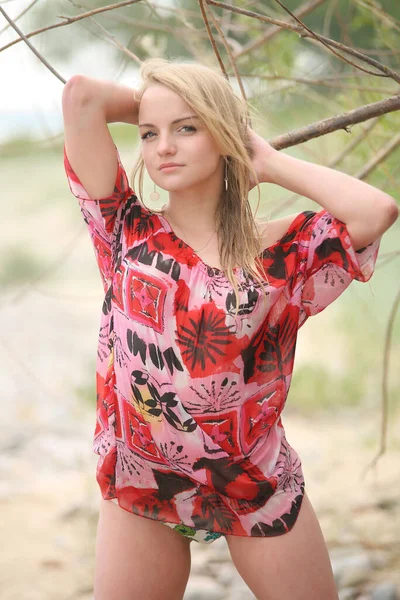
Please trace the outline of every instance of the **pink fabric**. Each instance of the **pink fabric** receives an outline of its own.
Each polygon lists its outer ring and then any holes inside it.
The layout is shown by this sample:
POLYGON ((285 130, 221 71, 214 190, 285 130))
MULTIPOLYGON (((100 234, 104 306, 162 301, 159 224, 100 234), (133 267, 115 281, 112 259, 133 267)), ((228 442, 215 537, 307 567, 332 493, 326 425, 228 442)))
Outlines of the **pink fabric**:
POLYGON ((353 279, 366 282, 373 274, 381 237, 361 250, 355 251, 345 225, 325 210, 299 212, 281 240, 261 253, 268 275, 266 305, 258 284, 241 269, 235 269, 241 284, 239 315, 234 317, 235 300, 233 289, 222 272, 205 264, 188 245, 176 236, 165 219, 145 209, 131 189, 120 158, 114 193, 108 198, 90 199, 72 169, 65 152, 65 167, 71 191, 77 198, 93 243, 105 293, 101 316, 97 360, 97 410, 93 449, 98 455, 97 480, 104 499, 118 498, 119 504, 128 511, 157 520, 215 533, 244 536, 281 536, 293 527, 301 506, 305 486, 300 458, 287 441, 281 418, 291 381, 298 330, 308 317, 322 311, 346 289, 353 279))

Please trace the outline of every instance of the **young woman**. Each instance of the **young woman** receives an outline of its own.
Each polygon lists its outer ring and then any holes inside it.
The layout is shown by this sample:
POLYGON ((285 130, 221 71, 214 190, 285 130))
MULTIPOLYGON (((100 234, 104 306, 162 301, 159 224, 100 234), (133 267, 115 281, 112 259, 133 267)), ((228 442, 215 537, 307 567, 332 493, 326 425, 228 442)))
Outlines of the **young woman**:
POLYGON ((382 234, 393 224, 399 214, 394 200, 382 191, 340 172, 290 157, 275 149, 248 127, 248 107, 220 73, 201 65, 150 59, 142 64, 140 90, 77 75, 68 80, 62 99, 65 124, 65 166, 72 194, 77 197, 92 239, 105 293, 101 317, 97 365, 97 416, 93 447, 99 458, 96 477, 102 494, 96 545, 95 600, 177 600, 183 597, 190 570, 190 540, 207 544, 224 535, 236 568, 258 600, 334 600, 337 596, 328 552, 314 511, 306 493, 300 459, 286 439, 281 417, 290 385, 298 330, 308 317, 321 311, 346 289, 353 279, 365 282, 372 277, 382 234), (262 224, 254 219, 248 197, 249 189, 262 182, 274 183, 317 202, 317 212, 305 211, 262 224), (118 121, 138 126, 141 140, 131 187, 106 124, 118 121), (146 206, 142 191, 144 167, 156 186, 168 191, 169 199, 160 212, 146 206))

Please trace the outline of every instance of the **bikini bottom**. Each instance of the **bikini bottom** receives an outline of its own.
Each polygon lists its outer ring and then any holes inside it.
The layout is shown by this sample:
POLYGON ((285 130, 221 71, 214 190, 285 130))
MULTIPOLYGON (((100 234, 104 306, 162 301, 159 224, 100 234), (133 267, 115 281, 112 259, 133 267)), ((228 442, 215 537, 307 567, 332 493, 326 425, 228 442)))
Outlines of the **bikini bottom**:
MULTIPOLYGON (((192 527, 183 524, 171 523, 163 521, 159 521, 169 527, 173 529, 185 537, 190 539, 190 541, 195 541, 199 543, 205 544, 209 544, 224 535, 223 533, 215 532, 211 532, 207 530, 201 529, 196 529, 192 527)), ((116 504, 119 505, 116 497, 110 500, 116 504)))

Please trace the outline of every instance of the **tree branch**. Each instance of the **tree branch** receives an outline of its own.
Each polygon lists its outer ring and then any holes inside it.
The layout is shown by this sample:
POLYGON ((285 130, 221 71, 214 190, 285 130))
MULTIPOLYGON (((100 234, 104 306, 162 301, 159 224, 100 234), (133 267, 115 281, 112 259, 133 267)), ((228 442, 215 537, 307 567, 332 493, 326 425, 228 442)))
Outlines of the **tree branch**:
MULTIPOLYGON (((140 65, 142 61, 139 57, 124 46, 100 24, 93 17, 89 17, 92 22, 101 30, 109 41, 124 53, 130 58, 131 58, 140 65)), ((73 0, 68 0, 77 8, 85 11, 84 7, 73 0)))
POLYGON ((21 38, 28 46, 31 50, 37 57, 61 82, 65 84, 67 82, 34 47, 28 40, 23 33, 14 22, 7 14, 5 10, 0 6, 0 11, 11 26, 18 34, 21 38))
MULTIPOLYGON (((140 2, 142 0, 128 0, 126 1, 92 10, 77 16, 73 17, 59 16, 59 18, 64 19, 64 22, 59 23, 42 28, 34 31, 26 35, 23 39, 27 39, 31 37, 47 31, 68 25, 72 24, 78 21, 91 16, 97 14, 125 6, 126 6, 140 2)), ((0 48, 0 52, 1 52, 11 47, 15 44, 21 41, 19 38, 0 48)))
POLYGON ((229 77, 227 73, 218 49, 208 21, 206 10, 204 6, 205 0, 198 0, 201 12, 203 19, 209 38, 212 48, 217 58, 219 65, 224 76, 229 82, 229 77))
MULTIPOLYGON (((20 13, 14 18, 14 23, 15 23, 33 7, 38 1, 39 0, 33 0, 30 5, 29 5, 20 13)), ((4 28, 0 30, 0 35, 6 31, 10 27, 10 23, 8 23, 4 28)))
POLYGON ((375 466, 380 457, 385 453, 386 449, 387 430, 388 418, 388 376, 389 364, 390 348, 392 340, 392 336, 394 328, 395 318, 400 306, 400 287, 395 298, 389 318, 385 339, 385 343, 383 367, 382 388, 382 411, 381 432, 380 447, 377 454, 364 470, 362 476, 363 480, 368 470, 375 466))
MULTIPOLYGON (((218 32, 224 45, 226 51, 230 60, 233 69, 243 98, 246 102, 247 99, 242 80, 239 71, 237 67, 236 62, 230 49, 224 34, 220 26, 211 9, 205 4, 204 6, 209 13, 214 25, 218 32)), ((229 81, 229 77, 227 75, 228 79, 229 81)))
POLYGON ((347 131, 350 126, 363 122, 374 117, 393 112, 400 109, 400 94, 384 100, 366 105, 335 117, 331 117, 318 122, 313 123, 305 127, 274 138, 268 142, 276 149, 279 150, 300 144, 304 142, 338 130, 343 129, 347 131))
POLYGON ((364 179, 384 160, 395 150, 400 146, 400 132, 397 135, 390 139, 388 143, 384 146, 375 154, 372 157, 355 176, 359 179, 364 179))
MULTIPOLYGON (((282 30, 281 26, 272 26, 266 33, 256 40, 250 42, 244 46, 240 51, 235 54, 236 59, 240 58, 242 55, 247 54, 252 51, 256 49, 262 45, 266 42, 270 40, 277 34, 281 32, 282 30)), ((310 0, 296 10, 295 14, 299 17, 305 16, 311 12, 326 0, 310 0)))
MULTIPOLYGON (((324 42, 324 47, 332 47, 337 48, 377 68, 382 74, 366 70, 354 63, 350 63, 355 67, 369 74, 380 77, 389 77, 400 83, 400 75, 394 71, 377 61, 369 57, 364 54, 336 41, 321 35, 311 34, 305 27, 292 25, 284 21, 270 18, 258 13, 235 7, 231 5, 214 0, 206 0, 207 3, 222 8, 272 24, 279 26, 297 33, 302 37, 307 38, 317 39, 317 41, 324 42)), ((344 61, 344 57, 339 55, 344 61)))

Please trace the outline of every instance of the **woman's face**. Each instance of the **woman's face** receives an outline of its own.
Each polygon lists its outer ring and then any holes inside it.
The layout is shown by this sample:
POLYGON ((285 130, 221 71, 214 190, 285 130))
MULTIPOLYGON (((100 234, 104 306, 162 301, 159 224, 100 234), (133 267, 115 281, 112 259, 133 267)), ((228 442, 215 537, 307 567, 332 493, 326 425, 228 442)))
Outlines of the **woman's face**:
POLYGON ((147 88, 142 97, 139 108, 139 117, 138 122, 140 135, 142 139, 142 154, 145 166, 152 180, 161 188, 171 192, 178 192, 192 188, 201 190, 206 181, 209 190, 210 181, 215 180, 215 189, 219 191, 222 182, 224 161, 213 139, 205 126, 183 99, 173 91, 160 84, 147 88), (182 166, 168 170, 159 168, 164 163, 177 163, 182 166))

